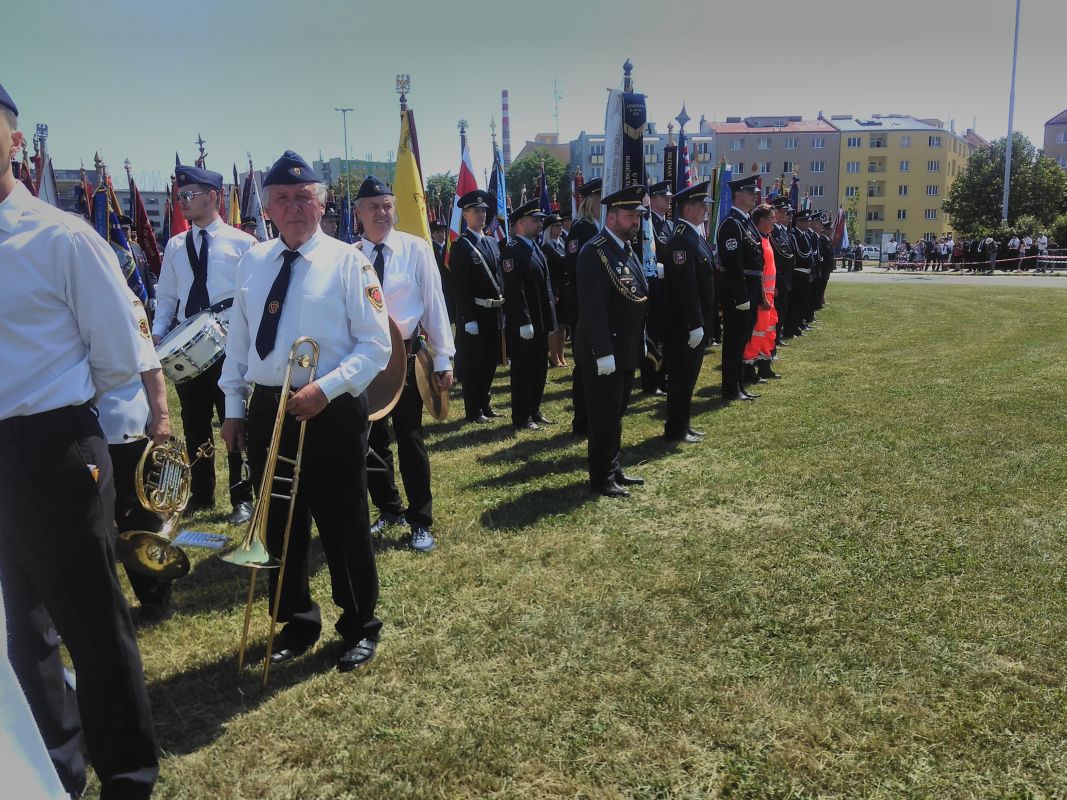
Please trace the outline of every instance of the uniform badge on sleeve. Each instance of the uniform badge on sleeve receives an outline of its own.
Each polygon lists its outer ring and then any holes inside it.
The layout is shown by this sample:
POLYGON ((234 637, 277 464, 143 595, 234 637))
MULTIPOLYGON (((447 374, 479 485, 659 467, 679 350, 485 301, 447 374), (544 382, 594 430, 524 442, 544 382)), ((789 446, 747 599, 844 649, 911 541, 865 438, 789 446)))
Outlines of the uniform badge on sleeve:
POLYGON ((725 245, 726 249, 730 251, 736 250, 738 246, 738 243, 736 239, 731 238, 731 239, 726 240, 725 245))
POLYGON ((138 319, 139 331, 141 336, 147 339, 151 339, 151 334, 147 320, 142 317, 138 319))
POLYGON ((673 251, 673 259, 674 263, 680 265, 685 263, 687 255, 685 249, 680 251, 673 251))
POLYGON ((379 312, 384 309, 384 302, 382 292, 380 286, 376 285, 374 285, 367 287, 366 294, 372 306, 379 312))
POLYGON ((503 271, 509 273, 513 271, 514 267, 514 259, 504 259, 502 265, 503 271))
POLYGON ((568 253, 576 253, 578 250, 578 243, 576 240, 568 242, 568 253))

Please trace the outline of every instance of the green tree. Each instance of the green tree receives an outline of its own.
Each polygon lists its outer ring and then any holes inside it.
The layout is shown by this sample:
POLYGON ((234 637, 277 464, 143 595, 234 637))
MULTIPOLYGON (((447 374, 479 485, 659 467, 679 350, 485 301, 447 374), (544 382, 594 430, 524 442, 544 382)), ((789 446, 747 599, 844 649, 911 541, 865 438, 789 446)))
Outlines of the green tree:
MULTIPOLYGON (((963 172, 956 178, 941 208, 952 218, 954 230, 967 236, 977 236, 998 227, 1001 221, 1001 207, 1004 184, 1003 177, 1007 138, 1003 137, 971 155, 963 172)), ((1051 224, 1057 215, 1067 210, 1067 174, 1050 159, 1043 156, 1023 134, 1013 134, 1011 183, 1008 227, 1014 226, 1019 217, 1031 215, 1043 226, 1051 224)))
POLYGON ((858 194, 854 194, 848 201, 846 209, 846 224, 849 241, 853 246, 860 241, 859 235, 858 216, 858 202, 859 198, 858 194))
POLYGON ((427 201, 431 213, 437 214, 440 208, 440 213, 447 222, 450 216, 459 177, 450 172, 433 174, 427 178, 425 186, 427 201))
POLYGON ((555 198, 563 209, 570 205, 570 183, 567 176, 567 166, 547 149, 538 149, 511 163, 506 175, 507 187, 513 208, 518 207, 524 184, 527 191, 527 200, 537 199, 539 188, 541 159, 544 159, 550 199, 555 198))

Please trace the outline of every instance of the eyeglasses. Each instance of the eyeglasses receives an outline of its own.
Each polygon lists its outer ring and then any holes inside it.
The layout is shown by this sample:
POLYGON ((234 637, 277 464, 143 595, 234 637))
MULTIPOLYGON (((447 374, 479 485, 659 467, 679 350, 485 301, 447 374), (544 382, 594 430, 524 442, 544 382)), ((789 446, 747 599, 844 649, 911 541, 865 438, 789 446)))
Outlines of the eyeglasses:
POLYGON ((209 193, 204 191, 195 192, 186 190, 178 193, 177 194, 178 201, 191 202, 194 197, 209 193))

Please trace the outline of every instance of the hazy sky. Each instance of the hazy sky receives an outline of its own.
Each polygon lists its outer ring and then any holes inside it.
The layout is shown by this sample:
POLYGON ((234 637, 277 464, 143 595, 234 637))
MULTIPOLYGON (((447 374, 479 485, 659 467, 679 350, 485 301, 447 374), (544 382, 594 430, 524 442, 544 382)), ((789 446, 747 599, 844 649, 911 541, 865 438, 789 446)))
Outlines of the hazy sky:
MULTIPOLYGON (((1011 0, 823 0, 743 2, 708 0, 590 2, 549 0, 528 4, 474 0, 443 2, 307 0, 301 3, 131 0, 36 0, 6 5, 0 60, 0 80, 21 107, 20 127, 31 134, 37 121, 50 125, 49 147, 57 168, 75 167, 98 150, 116 175, 127 157, 136 171, 170 173, 176 149, 186 164, 194 160, 197 132, 207 140, 208 166, 230 176, 232 162, 245 166, 247 150, 260 168, 291 147, 309 159, 343 154, 340 107, 354 107, 348 124, 351 156, 383 159, 397 147, 399 128, 395 75, 409 72, 424 169, 429 174, 459 167, 457 119, 469 120, 472 157, 479 181, 490 162, 489 121, 500 116, 500 90, 510 90, 513 154, 538 131, 554 131, 553 82, 560 83, 559 126, 562 141, 603 127, 606 88, 620 85, 622 62, 632 59, 637 90, 648 94, 649 117, 663 129, 685 101, 691 118, 762 114, 902 113, 955 121, 961 131, 977 119, 977 131, 989 140, 1006 134, 1015 2, 1011 0)), ((1067 1, 1023 0, 1014 125, 1041 146, 1043 122, 1067 107, 1061 40, 1067 24, 1067 1)))

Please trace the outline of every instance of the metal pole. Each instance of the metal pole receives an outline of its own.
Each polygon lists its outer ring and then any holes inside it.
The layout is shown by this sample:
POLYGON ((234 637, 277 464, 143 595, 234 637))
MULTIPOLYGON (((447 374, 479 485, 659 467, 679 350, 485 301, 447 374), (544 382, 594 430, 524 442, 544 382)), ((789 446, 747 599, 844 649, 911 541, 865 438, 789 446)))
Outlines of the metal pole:
POLYGON ((351 213, 351 200, 349 166, 349 152, 347 136, 347 113, 354 110, 351 108, 335 108, 334 110, 342 113, 344 137, 344 146, 345 168, 344 168, 346 192, 346 200, 348 212, 351 213))
POLYGON ((1016 73, 1021 5, 1021 0, 1016 0, 1016 10, 1014 38, 1011 85, 1009 99, 1008 129, 1007 134, 1004 177, 1004 185, 1002 203, 1002 221, 1007 222, 1008 218, 1010 187, 1010 178, 1013 143, 1013 119, 1015 96, 1016 73))

